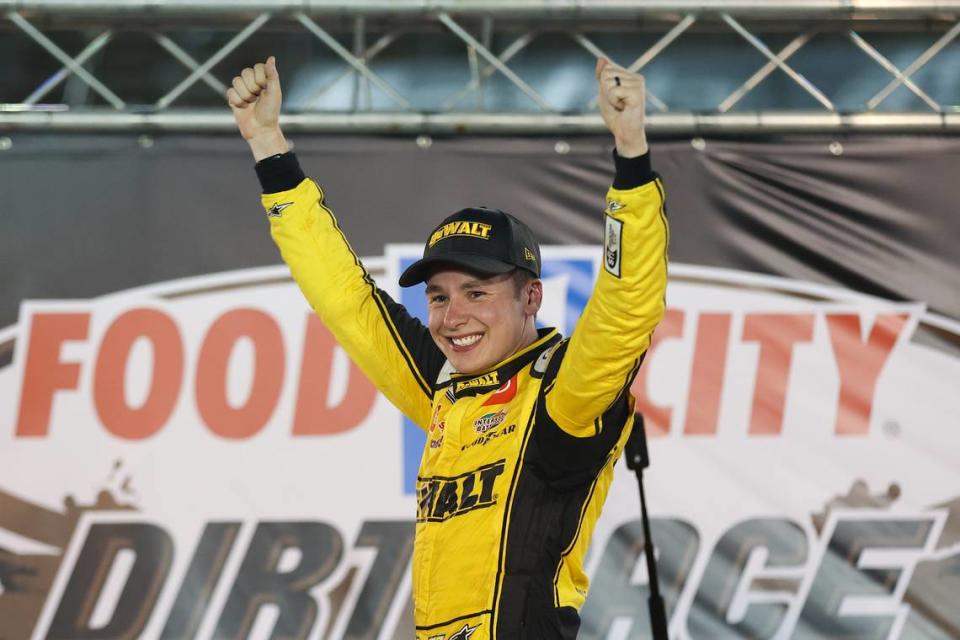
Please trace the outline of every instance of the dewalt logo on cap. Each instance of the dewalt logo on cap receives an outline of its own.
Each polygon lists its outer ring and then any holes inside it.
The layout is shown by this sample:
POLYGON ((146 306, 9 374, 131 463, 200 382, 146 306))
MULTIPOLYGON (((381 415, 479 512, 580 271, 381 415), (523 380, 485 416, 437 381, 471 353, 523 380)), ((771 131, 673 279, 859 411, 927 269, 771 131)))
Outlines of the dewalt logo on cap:
POLYGON ((467 236, 480 238, 486 240, 490 238, 491 225, 483 223, 466 221, 456 221, 444 225, 437 229, 431 236, 429 240, 428 246, 432 247, 441 240, 449 237, 458 236, 467 236))

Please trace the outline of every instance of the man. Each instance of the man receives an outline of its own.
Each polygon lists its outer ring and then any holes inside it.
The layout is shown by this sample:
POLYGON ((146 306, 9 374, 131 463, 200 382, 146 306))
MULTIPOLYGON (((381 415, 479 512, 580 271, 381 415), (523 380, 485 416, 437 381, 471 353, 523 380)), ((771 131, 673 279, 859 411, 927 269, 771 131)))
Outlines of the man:
POLYGON ((417 639, 450 640, 575 638, 588 583, 582 561, 611 480, 614 466, 632 425, 634 401, 628 390, 664 310, 667 232, 661 185, 651 172, 644 127, 644 79, 602 59, 596 64, 601 113, 616 142, 616 174, 604 217, 607 238, 596 288, 569 341, 553 329, 536 329, 535 318, 543 296, 540 250, 528 227, 497 209, 468 208, 451 215, 429 234, 422 259, 403 272, 401 287, 425 281, 429 320, 426 328, 378 288, 346 241, 318 186, 305 177, 278 127, 282 91, 274 57, 236 76, 227 96, 239 128, 253 153, 273 236, 304 295, 346 351, 387 398, 428 433, 418 476, 418 507, 413 567, 414 613, 417 639))

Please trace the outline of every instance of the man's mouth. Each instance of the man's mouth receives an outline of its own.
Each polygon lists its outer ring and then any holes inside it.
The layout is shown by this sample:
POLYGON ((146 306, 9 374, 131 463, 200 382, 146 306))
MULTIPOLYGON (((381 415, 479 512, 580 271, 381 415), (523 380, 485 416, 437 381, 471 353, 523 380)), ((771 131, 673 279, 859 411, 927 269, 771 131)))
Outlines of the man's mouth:
POLYGON ((475 347, 483 336, 482 332, 463 336, 450 337, 448 339, 452 347, 455 352, 463 352, 468 351, 475 347))

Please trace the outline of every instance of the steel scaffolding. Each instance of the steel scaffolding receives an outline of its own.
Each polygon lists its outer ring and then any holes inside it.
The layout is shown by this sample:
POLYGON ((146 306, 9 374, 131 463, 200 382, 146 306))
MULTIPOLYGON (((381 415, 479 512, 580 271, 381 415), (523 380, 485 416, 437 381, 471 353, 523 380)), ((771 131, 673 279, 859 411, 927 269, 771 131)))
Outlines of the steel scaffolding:
POLYGON ((869 130, 954 131, 960 129, 960 0, 793 0, 769 1, 409 0, 337 2, 326 0, 127 0, 0 0, 0 53, 16 61, 14 73, 0 83, 0 129, 5 130, 231 130, 234 123, 221 98, 234 72, 269 53, 279 54, 285 89, 285 128, 304 131, 430 133, 541 132, 586 133, 602 130, 592 87, 592 60, 601 55, 648 76, 649 129, 668 133, 869 130))

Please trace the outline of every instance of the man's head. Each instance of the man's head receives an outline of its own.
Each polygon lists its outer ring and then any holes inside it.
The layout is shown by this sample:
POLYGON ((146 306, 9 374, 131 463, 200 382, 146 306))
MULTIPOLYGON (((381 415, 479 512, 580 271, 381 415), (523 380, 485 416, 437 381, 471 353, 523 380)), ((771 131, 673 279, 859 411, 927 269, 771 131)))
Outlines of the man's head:
POLYGON ((492 367, 537 339, 535 317, 542 300, 539 245, 528 227, 512 216, 501 211, 483 208, 468 208, 449 216, 430 235, 425 246, 423 258, 409 267, 400 277, 400 286, 407 286, 427 282, 428 324, 433 340, 460 373, 476 373, 492 367))

